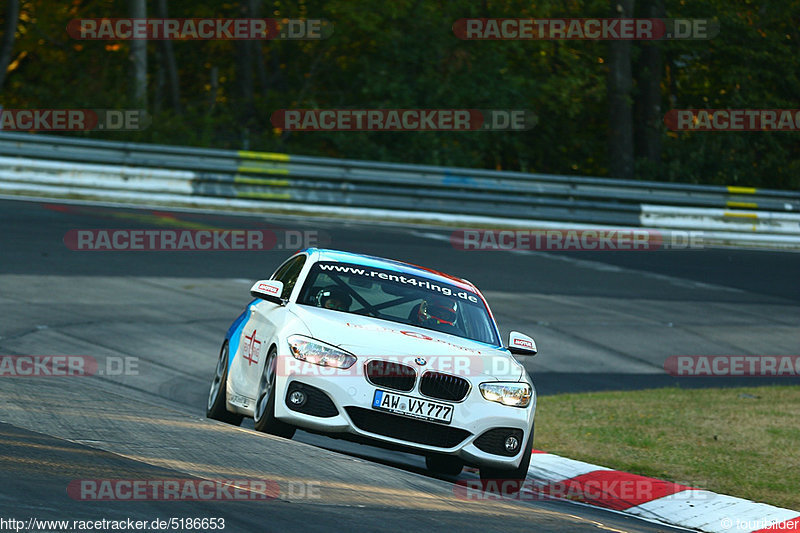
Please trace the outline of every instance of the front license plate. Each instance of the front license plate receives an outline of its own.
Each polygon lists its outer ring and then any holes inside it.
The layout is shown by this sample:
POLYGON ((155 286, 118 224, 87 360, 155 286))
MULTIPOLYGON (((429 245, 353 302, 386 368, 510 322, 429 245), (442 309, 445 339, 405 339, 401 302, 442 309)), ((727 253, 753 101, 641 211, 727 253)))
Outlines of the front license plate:
POLYGON ((374 396, 372 404, 373 408, 415 418, 449 424, 452 420, 453 406, 446 404, 379 390, 376 390, 374 396))

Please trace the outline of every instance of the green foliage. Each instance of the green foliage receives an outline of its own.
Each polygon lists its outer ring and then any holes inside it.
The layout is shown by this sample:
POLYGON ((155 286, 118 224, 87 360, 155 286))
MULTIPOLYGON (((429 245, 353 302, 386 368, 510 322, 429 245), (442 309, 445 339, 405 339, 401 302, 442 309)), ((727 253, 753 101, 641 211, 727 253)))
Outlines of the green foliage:
MULTIPOLYGON (((267 85, 263 86, 255 74, 252 110, 242 101, 237 61, 241 44, 233 41, 173 42, 180 83, 182 113, 170 108, 164 85, 159 42, 148 42, 150 111, 155 114, 152 126, 141 132, 83 134, 99 138, 284 152, 299 154, 583 175, 607 175, 607 43, 588 41, 462 41, 453 36, 452 22, 463 17, 607 17, 611 5, 605 0, 536 1, 484 0, 366 2, 355 0, 265 0, 260 4, 262 17, 326 18, 336 25, 332 38, 321 41, 268 41, 259 43, 267 85), (295 108, 509 108, 534 110, 540 120, 534 129, 524 132, 305 132, 283 132, 272 127, 269 118, 275 110, 295 108), (212 72, 217 69, 217 92, 212 92, 212 72)), ((665 62, 662 109, 681 108, 800 108, 800 35, 795 22, 800 19, 800 0, 666 0, 667 17, 716 18, 722 27, 718 36, 708 41, 673 41, 661 43, 665 62)), ((77 41, 66 35, 66 23, 76 17, 127 17, 126 0, 24 0, 10 72, 0 95, 4 108, 120 108, 130 106, 129 41, 77 41)), ((637 178, 682 182, 732 184, 779 188, 800 188, 800 145, 797 133, 673 133, 664 129, 662 162, 637 162, 637 178)), ((169 0, 170 17, 236 17, 241 13, 240 1, 169 0)), ((155 17, 155 1, 150 0, 147 9, 155 17)))

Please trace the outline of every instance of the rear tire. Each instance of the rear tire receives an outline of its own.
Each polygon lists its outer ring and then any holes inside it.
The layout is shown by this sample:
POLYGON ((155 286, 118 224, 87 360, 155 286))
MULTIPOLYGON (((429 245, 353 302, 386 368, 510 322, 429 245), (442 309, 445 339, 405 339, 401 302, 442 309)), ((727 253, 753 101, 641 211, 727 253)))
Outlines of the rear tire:
POLYGON ((439 474, 450 476, 457 476, 462 472, 464 465, 463 461, 459 458, 454 456, 437 454, 426 456, 426 467, 432 472, 439 474))
MULTIPOLYGON (((519 466, 515 469, 507 470, 488 467, 479 468, 481 481, 498 480, 507 480, 520 481, 519 486, 512 492, 517 492, 521 489, 522 482, 526 479, 531 459, 534 440, 535 424, 532 426, 523 456, 519 466)), ((508 491, 508 487, 504 486, 504 490, 508 491)))
POLYGON ((206 417, 238 426, 242 423, 243 416, 227 410, 227 384, 229 351, 228 342, 226 341, 221 348, 215 373, 209 393, 206 415, 206 417))
POLYGON ((276 348, 272 347, 269 352, 259 382, 258 390, 254 412, 254 427, 258 431, 290 439, 294 436, 296 428, 279 420, 274 417, 276 397, 275 384, 276 380, 277 354, 276 348))

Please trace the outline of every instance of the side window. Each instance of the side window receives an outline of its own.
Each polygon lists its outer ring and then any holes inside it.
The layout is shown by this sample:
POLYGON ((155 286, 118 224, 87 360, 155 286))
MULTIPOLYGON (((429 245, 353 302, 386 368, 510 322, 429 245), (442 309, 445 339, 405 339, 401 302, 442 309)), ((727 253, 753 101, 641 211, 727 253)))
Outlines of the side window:
POLYGON ((295 285, 306 260, 306 255, 301 255, 288 261, 282 265, 274 275, 272 279, 282 281, 284 285, 284 289, 281 298, 288 298, 292 291, 295 285))

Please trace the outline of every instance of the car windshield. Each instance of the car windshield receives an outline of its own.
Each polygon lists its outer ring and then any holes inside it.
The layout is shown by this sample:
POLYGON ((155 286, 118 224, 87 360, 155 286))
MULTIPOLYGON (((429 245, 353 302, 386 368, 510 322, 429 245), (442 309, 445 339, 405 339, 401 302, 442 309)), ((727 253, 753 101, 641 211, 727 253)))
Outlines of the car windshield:
POLYGON ((312 267, 299 296, 298 303, 401 323, 450 334, 496 346, 500 345, 494 323, 481 297, 473 291, 447 283, 413 275, 359 265, 336 262, 317 262, 312 267))

